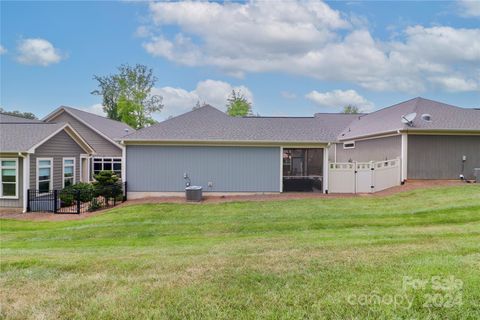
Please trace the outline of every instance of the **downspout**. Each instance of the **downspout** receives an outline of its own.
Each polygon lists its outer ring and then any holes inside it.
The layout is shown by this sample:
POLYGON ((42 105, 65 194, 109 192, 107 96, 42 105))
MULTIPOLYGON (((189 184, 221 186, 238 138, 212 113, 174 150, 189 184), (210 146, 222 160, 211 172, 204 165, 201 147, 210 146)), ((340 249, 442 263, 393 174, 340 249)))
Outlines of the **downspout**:
POLYGON ((401 136, 401 184, 405 183, 407 179, 408 163, 408 137, 407 130, 404 130, 404 132, 397 130, 397 133, 402 135, 401 136))
POLYGON ((329 149, 331 145, 330 141, 324 149, 323 169, 323 193, 328 194, 328 187, 329 179, 328 175, 329 163, 329 149))

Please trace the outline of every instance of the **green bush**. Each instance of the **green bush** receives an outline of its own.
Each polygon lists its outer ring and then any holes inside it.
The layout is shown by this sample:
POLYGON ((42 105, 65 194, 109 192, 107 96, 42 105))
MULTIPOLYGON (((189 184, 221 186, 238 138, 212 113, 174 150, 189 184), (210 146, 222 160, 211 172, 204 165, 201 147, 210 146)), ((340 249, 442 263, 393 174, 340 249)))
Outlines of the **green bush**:
POLYGON ((119 197, 123 194, 122 183, 113 171, 100 171, 99 174, 95 175, 96 180, 93 184, 95 191, 96 195, 105 197, 106 204, 108 204, 108 199, 113 198, 117 199, 119 197))
POLYGON ((93 211, 97 210, 101 208, 101 204, 98 202, 97 198, 92 198, 88 208, 88 211, 93 211))
POLYGON ((94 196, 94 188, 93 184, 80 182, 76 184, 69 186, 60 191, 59 197, 62 202, 65 206, 69 206, 73 204, 77 197, 77 193, 79 194, 79 198, 81 202, 87 202, 91 200, 94 196))

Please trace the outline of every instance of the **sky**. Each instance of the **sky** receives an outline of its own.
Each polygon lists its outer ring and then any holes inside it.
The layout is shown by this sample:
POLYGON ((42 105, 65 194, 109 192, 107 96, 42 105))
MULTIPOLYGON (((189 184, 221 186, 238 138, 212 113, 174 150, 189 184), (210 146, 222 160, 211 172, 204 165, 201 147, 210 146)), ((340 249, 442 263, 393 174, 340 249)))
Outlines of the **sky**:
POLYGON ((21 1, 0 1, 0 104, 3 109, 27 111, 43 117, 62 104, 101 114, 101 97, 90 94, 98 86, 92 76, 113 74, 120 64, 144 64, 152 68, 158 80, 152 93, 163 96, 164 109, 155 118, 160 120, 189 111, 198 101, 225 110, 226 99, 233 89, 241 91, 253 104, 253 112, 266 116, 310 116, 316 112, 339 112, 345 104, 354 104, 366 113, 419 96, 463 107, 480 107, 480 1, 424 1, 386 2, 336 1, 332 2, 310 1, 195 2, 91 1, 35 2, 21 1))

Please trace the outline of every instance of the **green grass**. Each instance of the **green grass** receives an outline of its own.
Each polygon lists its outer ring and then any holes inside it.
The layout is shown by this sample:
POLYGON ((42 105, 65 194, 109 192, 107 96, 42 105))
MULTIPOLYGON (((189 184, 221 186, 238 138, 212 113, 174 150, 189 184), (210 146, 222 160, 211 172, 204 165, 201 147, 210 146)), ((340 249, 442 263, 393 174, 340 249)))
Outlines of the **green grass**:
POLYGON ((316 199, 262 202, 242 202, 215 204, 157 204, 126 206, 89 219, 63 222, 1 221, 1 238, 0 317, 7 319, 158 319, 254 319, 480 319, 480 186, 466 186, 411 191, 387 197, 362 197, 342 199, 316 199), (432 286, 432 276, 439 276, 441 280, 461 280, 463 284, 459 290, 443 291, 432 286), (424 289, 402 288, 404 276, 429 281, 424 289), (389 296, 409 299, 411 305, 404 300, 395 305, 389 303, 389 296), (378 297, 384 300, 371 300, 361 305, 363 297, 378 297), (437 297, 433 305, 427 306, 430 296, 437 297), (442 303, 454 301, 450 308, 442 303))

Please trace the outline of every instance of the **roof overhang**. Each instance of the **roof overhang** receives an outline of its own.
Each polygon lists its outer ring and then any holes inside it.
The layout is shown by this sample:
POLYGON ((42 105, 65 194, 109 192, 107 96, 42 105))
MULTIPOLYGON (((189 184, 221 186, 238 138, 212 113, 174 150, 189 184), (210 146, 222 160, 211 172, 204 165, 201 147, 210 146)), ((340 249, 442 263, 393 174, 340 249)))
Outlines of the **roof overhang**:
POLYGON ((349 137, 343 137, 339 140, 340 142, 347 141, 356 140, 369 139, 380 138, 399 134, 404 133, 408 134, 423 135, 480 135, 480 130, 475 130, 453 129, 426 129, 410 128, 405 129, 401 129, 366 135, 357 136, 349 137))
POLYGON ((163 145, 176 146, 180 145, 185 146, 195 146, 199 145, 204 146, 258 146, 295 147, 305 146, 306 147, 323 147, 327 146, 331 142, 323 141, 270 141, 264 140, 250 141, 230 140, 232 141, 224 140, 152 140, 122 140, 121 143, 125 145, 163 145))
POLYGON ((46 137, 38 143, 33 146, 28 150, 24 152, 30 153, 34 153, 36 149, 37 148, 49 140, 54 136, 59 133, 59 132, 64 131, 88 154, 94 154, 95 150, 81 137, 79 133, 75 130, 67 123, 60 127, 52 133, 46 137))

